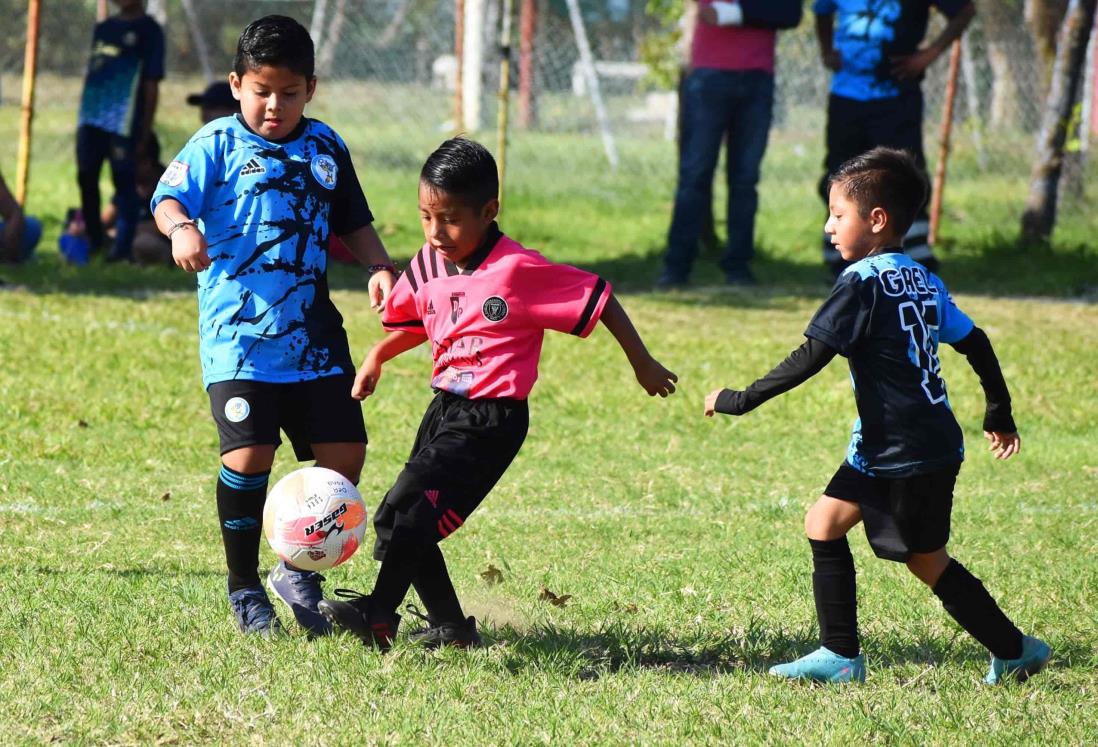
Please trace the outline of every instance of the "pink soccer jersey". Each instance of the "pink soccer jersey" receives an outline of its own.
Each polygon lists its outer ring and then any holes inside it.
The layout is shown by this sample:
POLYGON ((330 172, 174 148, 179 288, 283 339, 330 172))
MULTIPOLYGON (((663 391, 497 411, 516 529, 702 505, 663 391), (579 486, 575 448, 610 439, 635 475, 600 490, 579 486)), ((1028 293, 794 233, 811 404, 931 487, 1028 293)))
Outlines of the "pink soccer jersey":
POLYGON ((423 333, 431 340, 434 365, 432 387, 471 399, 492 398, 526 398, 534 385, 545 329, 586 337, 595 327, 612 292, 608 283, 597 276, 568 265, 556 264, 501 234, 493 223, 485 242, 461 271, 425 244, 398 280, 388 298, 382 319, 385 330, 423 333))

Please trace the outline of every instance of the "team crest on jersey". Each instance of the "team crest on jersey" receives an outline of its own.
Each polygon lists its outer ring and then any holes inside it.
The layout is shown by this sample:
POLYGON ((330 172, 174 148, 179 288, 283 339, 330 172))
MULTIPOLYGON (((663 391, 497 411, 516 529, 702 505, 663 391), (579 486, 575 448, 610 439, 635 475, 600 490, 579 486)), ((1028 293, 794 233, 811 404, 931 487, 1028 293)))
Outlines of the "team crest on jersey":
POLYGON ((179 187, 184 181, 190 166, 182 162, 173 160, 166 169, 159 181, 170 187, 179 187))
POLYGON ((242 177, 249 176, 253 176, 266 173, 267 169, 258 159, 253 157, 243 166, 238 175, 242 177))
POLYGON ((318 182, 328 190, 334 189, 336 185, 338 168, 334 159, 330 156, 326 154, 321 154, 314 157, 310 164, 311 171, 318 182))
POLYGON ((482 306, 482 311, 485 318, 492 322, 499 322, 505 319, 508 313, 508 306, 506 302, 502 297, 496 296, 492 296, 485 300, 482 306))
POLYGON ((135 45, 137 41, 137 36, 136 32, 132 31, 127 31, 123 36, 123 44, 128 47, 131 47, 135 45))
POLYGON ((238 397, 233 397, 226 402, 224 409, 225 416, 230 422, 237 423, 246 419, 250 413, 250 405, 244 398, 238 397))

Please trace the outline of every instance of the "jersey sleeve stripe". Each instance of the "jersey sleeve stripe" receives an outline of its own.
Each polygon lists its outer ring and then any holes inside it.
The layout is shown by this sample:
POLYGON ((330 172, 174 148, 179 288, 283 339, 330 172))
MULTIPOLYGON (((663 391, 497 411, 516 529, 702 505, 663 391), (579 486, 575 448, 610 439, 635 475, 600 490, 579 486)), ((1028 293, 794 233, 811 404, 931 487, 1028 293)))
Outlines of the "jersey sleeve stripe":
POLYGON ((587 326, 606 288, 606 281, 600 277, 590 295, 587 304, 576 325, 571 331, 572 335, 580 335, 587 326))
POLYGON ((424 285, 431 280, 426 268, 426 264, 424 258, 424 253, 428 250, 422 250, 417 256, 417 262, 424 285))
POLYGON ((406 268, 403 274, 407 279, 412 288, 413 293, 418 292, 418 284, 416 281, 412 267, 411 262, 406 268))

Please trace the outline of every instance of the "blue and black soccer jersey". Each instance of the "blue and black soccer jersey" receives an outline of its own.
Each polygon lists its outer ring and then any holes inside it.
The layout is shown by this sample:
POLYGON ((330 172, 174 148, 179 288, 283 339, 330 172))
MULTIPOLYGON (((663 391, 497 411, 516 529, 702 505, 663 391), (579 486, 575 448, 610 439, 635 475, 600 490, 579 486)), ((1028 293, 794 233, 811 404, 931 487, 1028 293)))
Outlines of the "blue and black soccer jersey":
POLYGON ((831 294, 812 319, 804 335, 824 343, 848 359, 859 416, 848 451, 847 461, 855 468, 873 476, 900 477, 936 471, 963 460, 963 438, 948 401, 945 382, 940 376, 939 343, 954 343, 968 336, 974 324, 953 302, 941 279, 897 250, 867 257, 849 266, 839 278, 831 294))
POLYGON ((285 384, 354 371, 340 315, 329 297, 326 273, 329 234, 346 235, 372 222, 373 218, 343 140, 325 123, 304 118, 298 128, 280 143, 255 135, 237 115, 214 120, 197 132, 166 170, 152 199, 153 211, 163 198, 175 198, 196 221, 207 239, 212 264, 198 275, 200 352, 204 385, 237 378, 285 384))
POLYGON ((934 6, 950 19, 969 4, 972 0, 814 0, 813 11, 818 15, 834 15, 833 47, 841 56, 841 69, 832 75, 831 94, 862 101, 896 97, 905 90, 918 87, 919 80, 899 81, 891 75, 892 57, 912 54, 916 51, 926 34, 930 7, 934 6))
POLYGON ((92 51, 89 59, 80 106, 78 124, 96 127, 124 137, 132 137, 134 126, 144 117, 144 99, 139 86, 145 80, 161 80, 164 75, 164 35, 159 25, 151 16, 145 15, 135 19, 109 18, 97 24, 94 31, 92 51))

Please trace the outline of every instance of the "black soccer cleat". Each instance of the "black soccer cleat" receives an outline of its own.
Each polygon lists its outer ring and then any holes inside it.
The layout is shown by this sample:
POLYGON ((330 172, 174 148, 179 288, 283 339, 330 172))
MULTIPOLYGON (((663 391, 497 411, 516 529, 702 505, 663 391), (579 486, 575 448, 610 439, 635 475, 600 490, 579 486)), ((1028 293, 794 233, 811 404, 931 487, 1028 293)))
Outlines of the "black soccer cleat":
POLYGON ((335 589, 335 595, 350 600, 322 599, 318 605, 318 613, 336 629, 348 631, 361 640, 364 645, 376 648, 383 652, 387 651, 391 648, 396 635, 400 620, 400 615, 373 609, 370 596, 348 589, 335 589))
POLYGON ((431 649, 437 649, 443 646, 451 646, 459 648, 479 647, 483 645, 482 640, 477 629, 475 617, 470 616, 463 622, 436 622, 427 615, 422 614, 414 605, 409 604, 405 607, 407 612, 425 621, 426 627, 411 631, 408 638, 414 644, 431 649))

